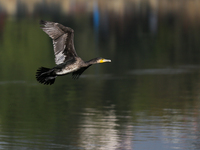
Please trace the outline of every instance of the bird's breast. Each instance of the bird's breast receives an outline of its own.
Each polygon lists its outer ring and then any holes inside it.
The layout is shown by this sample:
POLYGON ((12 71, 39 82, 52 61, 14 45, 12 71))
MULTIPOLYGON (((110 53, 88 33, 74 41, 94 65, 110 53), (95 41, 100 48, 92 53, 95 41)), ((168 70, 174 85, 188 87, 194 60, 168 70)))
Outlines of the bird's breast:
POLYGON ((83 61, 79 58, 75 58, 77 59, 73 62, 74 61, 71 62, 69 61, 61 65, 60 67, 56 72, 57 75, 63 75, 68 74, 74 72, 78 70, 82 67, 82 63, 83 61))
POLYGON ((62 69, 61 70, 56 72, 57 75, 62 75, 66 74, 71 73, 78 70, 79 67, 66 67, 62 69))

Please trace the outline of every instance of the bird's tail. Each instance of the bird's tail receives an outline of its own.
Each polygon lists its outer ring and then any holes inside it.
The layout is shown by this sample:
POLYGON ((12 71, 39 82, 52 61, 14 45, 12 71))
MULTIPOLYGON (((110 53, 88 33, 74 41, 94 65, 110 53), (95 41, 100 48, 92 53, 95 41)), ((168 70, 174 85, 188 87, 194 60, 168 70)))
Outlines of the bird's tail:
POLYGON ((41 83, 42 84, 46 84, 46 85, 50 84, 50 85, 54 83, 56 77, 57 77, 54 71, 54 69, 47 68, 43 67, 42 67, 38 69, 36 73, 36 77, 37 81, 41 83))

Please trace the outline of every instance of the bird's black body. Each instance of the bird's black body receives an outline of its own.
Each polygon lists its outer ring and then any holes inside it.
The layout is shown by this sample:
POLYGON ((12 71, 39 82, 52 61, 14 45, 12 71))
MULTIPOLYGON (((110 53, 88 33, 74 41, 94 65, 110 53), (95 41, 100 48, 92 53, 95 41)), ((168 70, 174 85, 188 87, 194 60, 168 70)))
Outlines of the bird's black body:
POLYGON ((78 56, 75 50, 74 45, 74 33, 73 29, 64 26, 58 23, 50 22, 41 20, 40 22, 42 30, 45 32, 52 38, 53 42, 56 66, 53 68, 48 68, 42 67, 37 70, 36 74, 36 78, 40 83, 50 85, 54 83, 57 76, 60 76, 65 75, 71 73, 73 78, 76 79, 89 67, 93 64, 108 62, 112 62, 109 60, 101 58, 95 58, 89 61, 85 62, 78 56))

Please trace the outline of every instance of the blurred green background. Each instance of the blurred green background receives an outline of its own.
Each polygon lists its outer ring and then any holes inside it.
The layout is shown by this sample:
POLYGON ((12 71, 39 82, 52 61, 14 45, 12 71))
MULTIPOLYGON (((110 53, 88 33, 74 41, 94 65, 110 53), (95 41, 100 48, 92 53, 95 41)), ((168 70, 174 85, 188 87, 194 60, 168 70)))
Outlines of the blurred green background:
POLYGON ((10 1, 0 0, 0 149, 119 149, 167 149, 200 149, 200 120, 199 115, 200 101, 199 97, 200 83, 200 41, 200 1, 190 0, 175 1, 163 0, 117 0, 113 1, 51 0, 8 0, 10 1), (55 67, 52 41, 40 28, 39 22, 41 19, 60 23, 75 30, 75 47, 78 54, 84 61, 96 57, 102 57, 111 59, 112 63, 93 66, 86 70, 78 80, 73 80, 70 75, 57 78, 55 84, 51 86, 45 86, 38 83, 35 78, 36 71, 40 66, 49 67, 55 67))

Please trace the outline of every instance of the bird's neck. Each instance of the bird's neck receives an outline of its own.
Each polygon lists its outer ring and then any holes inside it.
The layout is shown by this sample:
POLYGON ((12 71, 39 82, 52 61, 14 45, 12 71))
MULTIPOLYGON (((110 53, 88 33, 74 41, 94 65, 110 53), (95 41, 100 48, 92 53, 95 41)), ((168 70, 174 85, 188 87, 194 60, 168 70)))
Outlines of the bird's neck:
POLYGON ((84 62, 89 65, 97 64, 98 63, 94 60, 96 59, 91 59, 91 60, 84 62))

